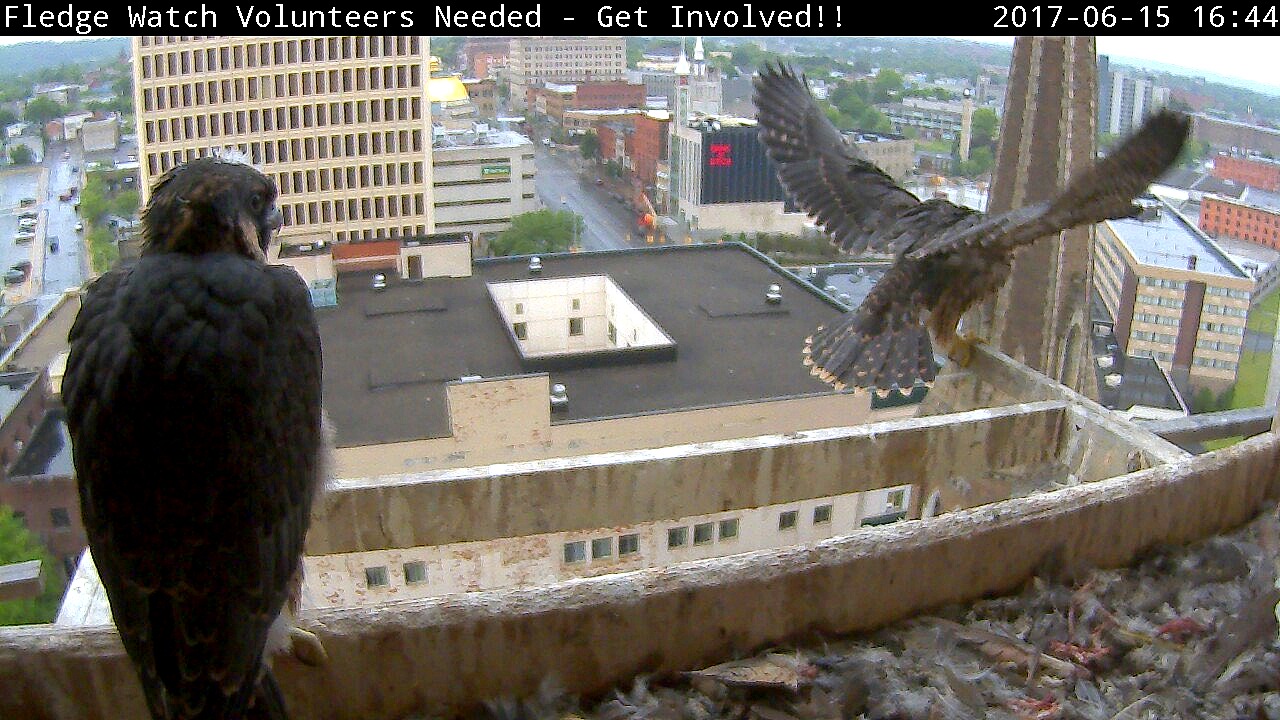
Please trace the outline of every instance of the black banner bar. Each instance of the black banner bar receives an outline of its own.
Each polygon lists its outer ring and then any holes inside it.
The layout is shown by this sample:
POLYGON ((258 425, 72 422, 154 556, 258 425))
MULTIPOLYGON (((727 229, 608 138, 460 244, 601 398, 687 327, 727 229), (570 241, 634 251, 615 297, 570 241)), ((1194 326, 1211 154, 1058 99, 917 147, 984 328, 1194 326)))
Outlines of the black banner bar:
POLYGON ((35 36, 202 35, 284 35, 361 33, 442 35, 683 35, 689 36, 990 35, 1049 34, 1062 35, 1274 35, 1280 28, 1277 5, 1242 2, 1215 4, 1098 3, 1028 4, 995 0, 984 4, 954 3, 908 6, 890 3, 790 2, 783 0, 755 0, 737 3, 700 3, 695 0, 630 0, 583 2, 494 1, 395 5, 381 4, 377 10, 364 5, 297 3, 187 4, 127 3, 110 5, 48 2, 4 5, 3 17, 6 34, 35 36))

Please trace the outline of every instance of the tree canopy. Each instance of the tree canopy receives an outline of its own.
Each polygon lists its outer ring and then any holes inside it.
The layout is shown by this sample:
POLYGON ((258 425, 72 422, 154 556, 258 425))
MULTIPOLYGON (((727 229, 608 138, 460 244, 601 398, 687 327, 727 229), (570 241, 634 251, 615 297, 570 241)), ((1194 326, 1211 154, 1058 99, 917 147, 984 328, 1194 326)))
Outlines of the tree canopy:
POLYGON ((37 559, 42 561, 45 578, 45 589, 38 598, 0 601, 0 625, 34 624, 52 622, 56 616, 65 582, 61 568, 51 555, 26 528, 24 523, 15 517, 11 508, 0 504, 0 565, 15 563, 37 559))
POLYGON ((33 99, 27 103, 24 113, 25 119, 31 122, 42 124, 65 115, 68 106, 57 102, 48 97, 41 96, 33 99))
POLYGON ((28 165, 33 161, 34 155, 31 149, 27 146, 23 144, 16 144, 10 148, 10 159, 13 165, 28 165))
POLYGON ((561 252, 569 250, 576 236, 580 237, 585 225, 581 218, 568 210, 545 209, 514 216, 511 229, 502 232, 490 245, 490 255, 503 256, 561 252))

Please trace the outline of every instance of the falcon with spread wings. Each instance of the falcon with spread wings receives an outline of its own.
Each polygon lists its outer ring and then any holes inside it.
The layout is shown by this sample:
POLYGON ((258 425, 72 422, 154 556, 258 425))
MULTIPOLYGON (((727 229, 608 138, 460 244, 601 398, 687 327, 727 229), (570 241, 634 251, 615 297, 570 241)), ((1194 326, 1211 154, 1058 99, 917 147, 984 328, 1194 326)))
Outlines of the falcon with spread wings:
POLYGON ((144 253, 136 265, 107 272, 88 288, 70 334, 71 349, 62 386, 82 509, 91 549, 124 647, 137 669, 151 715, 158 719, 284 718, 283 698, 264 663, 264 653, 287 649, 302 634, 281 611, 299 586, 304 538, 322 474, 321 344, 307 286, 292 269, 264 262, 269 240, 282 223, 273 182, 246 164, 206 157, 177 167, 160 178, 143 216, 144 253))
POLYGON ((1149 118, 1142 128, 1103 159, 1074 178, 1053 199, 997 215, 987 215, 937 198, 921 202, 859 153, 830 122, 808 90, 805 78, 780 65, 763 68, 754 81, 760 136, 785 188, 829 235, 832 243, 846 253, 891 252, 895 261, 858 308, 833 326, 820 328, 805 342, 805 360, 816 376, 838 387, 910 390, 916 382, 930 383, 937 372, 929 330, 941 347, 961 364, 967 363, 975 339, 957 334, 959 318, 975 303, 997 292, 1010 274, 1013 251, 1040 238, 1073 227, 1136 214, 1134 199, 1175 162, 1190 128, 1187 117, 1164 110, 1149 118))

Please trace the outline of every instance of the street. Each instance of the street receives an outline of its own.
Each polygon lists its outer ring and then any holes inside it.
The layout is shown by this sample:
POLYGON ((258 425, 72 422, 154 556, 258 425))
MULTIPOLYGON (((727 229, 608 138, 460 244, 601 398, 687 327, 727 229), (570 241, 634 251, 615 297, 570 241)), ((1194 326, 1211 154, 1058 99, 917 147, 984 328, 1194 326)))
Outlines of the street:
POLYGON ((5 299, 10 304, 26 301, 39 296, 54 296, 82 284, 87 275, 84 261, 82 237, 74 229, 78 219, 74 210, 74 201, 60 201, 59 196, 69 187, 79 184, 78 174, 71 171, 72 166, 79 166, 76 158, 62 160, 63 147, 52 144, 42 165, 10 170, 0 175, 0 263, 0 272, 22 263, 29 263, 30 271, 26 281, 7 285, 5 299), (16 239, 19 213, 35 211, 37 219, 34 239, 19 243, 16 239), (33 206, 21 207, 21 201, 28 198, 37 200, 33 206), (51 251, 51 242, 57 240, 57 251, 51 251))
POLYGON ((71 167, 80 168, 82 162, 74 149, 69 160, 63 160, 61 147, 52 145, 44 163, 49 173, 44 194, 40 199, 44 209, 44 241, 41 246, 32 250, 44 252, 44 257, 41 294, 59 294, 67 289, 80 286, 86 278, 87 263, 82 234, 74 229, 79 220, 75 210, 76 200, 62 201, 58 197, 70 187, 80 187, 80 172, 72 172, 71 167), (56 239, 58 246, 57 252, 51 250, 51 243, 56 239))
POLYGON ((628 248, 644 244, 635 228, 632 212, 589 179, 579 177, 568 160, 569 154, 578 152, 576 147, 562 146, 553 154, 544 146, 539 143, 536 148, 537 177, 536 184, 539 197, 545 207, 552 210, 567 209, 583 217, 585 228, 578 244, 584 250, 590 251, 628 248))

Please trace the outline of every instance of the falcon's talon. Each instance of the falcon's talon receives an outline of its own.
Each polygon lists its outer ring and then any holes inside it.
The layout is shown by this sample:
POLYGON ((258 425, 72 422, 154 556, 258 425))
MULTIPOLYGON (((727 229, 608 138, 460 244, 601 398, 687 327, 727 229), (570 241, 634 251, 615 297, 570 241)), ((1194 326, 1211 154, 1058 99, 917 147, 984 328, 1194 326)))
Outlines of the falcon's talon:
POLYGON ((313 633, 296 626, 289 629, 289 654, 303 664, 312 667, 319 667, 327 664, 329 660, 327 653, 318 637, 313 633))

